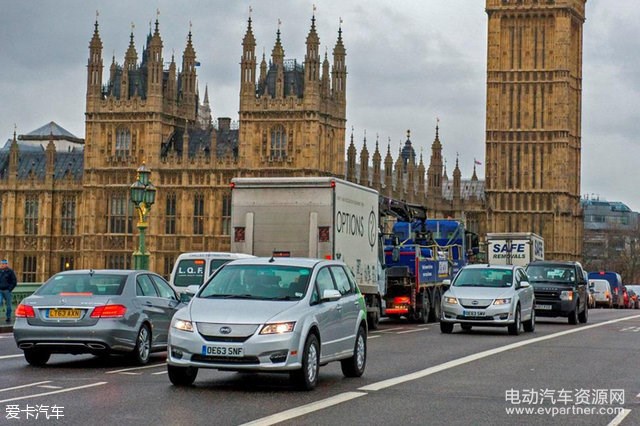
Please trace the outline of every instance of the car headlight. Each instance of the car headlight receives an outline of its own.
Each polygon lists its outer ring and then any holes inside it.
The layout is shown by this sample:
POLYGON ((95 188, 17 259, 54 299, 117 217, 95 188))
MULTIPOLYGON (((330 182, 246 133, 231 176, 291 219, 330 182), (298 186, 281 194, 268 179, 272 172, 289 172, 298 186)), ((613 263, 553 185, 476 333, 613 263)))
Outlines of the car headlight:
POLYGON ((453 297, 444 296, 444 302, 447 304, 456 304, 458 303, 457 298, 453 297))
POLYGON ((493 303, 495 305, 506 305, 511 304, 512 299, 510 298, 504 298, 500 299, 496 299, 493 303))
POLYGON ((284 322, 282 323, 276 323, 266 324, 261 328, 260 334, 281 334, 293 332, 295 324, 295 322, 284 322))
POLYGON ((560 299, 562 300, 569 301, 573 300, 573 296, 574 292, 572 291, 562 291, 560 294, 560 299))
POLYGON ((180 330, 189 332, 193 332, 193 324, 191 321, 179 319, 176 319, 174 322, 173 327, 180 330))

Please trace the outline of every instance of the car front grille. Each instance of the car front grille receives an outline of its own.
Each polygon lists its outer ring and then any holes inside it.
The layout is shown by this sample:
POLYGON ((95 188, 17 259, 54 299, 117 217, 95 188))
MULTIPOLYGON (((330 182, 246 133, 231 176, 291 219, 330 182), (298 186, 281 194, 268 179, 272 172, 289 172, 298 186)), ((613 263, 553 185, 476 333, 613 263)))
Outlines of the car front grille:
POLYGON ((217 364, 240 365, 249 365, 256 364, 256 365, 260 363, 258 358, 254 356, 244 357, 236 357, 214 356, 206 356, 198 354, 194 354, 191 358, 192 361, 196 362, 217 364))
POLYGON ((535 291, 535 295, 536 299, 537 302, 546 301, 556 301, 560 300, 560 291, 546 290, 543 290, 539 291, 535 291))
POLYGON ((462 320, 469 320, 474 321, 472 320, 483 321, 493 321, 495 317, 491 316, 470 316, 458 315, 455 319, 462 320))
POLYGON ((224 343, 233 342, 240 343, 244 342, 250 338, 251 336, 230 337, 214 336, 205 335, 201 333, 200 334, 206 341, 211 342, 219 342, 224 343))
POLYGON ((476 308, 484 308, 488 307, 492 303, 493 299, 459 299, 461 306, 471 309, 476 308))

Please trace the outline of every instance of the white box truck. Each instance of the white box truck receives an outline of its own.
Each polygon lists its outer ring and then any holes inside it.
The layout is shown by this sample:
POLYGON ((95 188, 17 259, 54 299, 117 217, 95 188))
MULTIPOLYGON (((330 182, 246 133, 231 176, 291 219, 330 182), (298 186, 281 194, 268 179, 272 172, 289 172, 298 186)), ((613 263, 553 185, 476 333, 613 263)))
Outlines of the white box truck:
POLYGON ((273 256, 302 257, 340 260, 350 267, 367 302, 369 327, 376 329, 380 315, 381 292, 384 281, 380 262, 379 239, 379 196, 377 191, 333 177, 275 177, 271 178, 236 178, 232 179, 231 220, 231 252, 261 256, 273 256))
POLYGON ((486 238, 487 244, 487 258, 489 264, 500 265, 519 265, 524 266, 533 261, 540 260, 544 260, 544 241, 542 237, 534 233, 528 232, 516 232, 512 233, 488 233, 486 238))

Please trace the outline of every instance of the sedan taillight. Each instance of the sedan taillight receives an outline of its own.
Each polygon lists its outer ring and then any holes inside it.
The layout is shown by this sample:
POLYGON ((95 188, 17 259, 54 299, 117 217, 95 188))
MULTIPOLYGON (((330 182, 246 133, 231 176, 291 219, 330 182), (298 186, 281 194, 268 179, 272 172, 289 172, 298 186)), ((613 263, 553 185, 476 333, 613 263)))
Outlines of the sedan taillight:
POLYGON ((92 318, 123 318, 126 312, 126 308, 124 305, 114 304, 111 305, 96 306, 90 316, 92 318))
POLYGON ((35 313, 33 307, 29 305, 25 305, 21 303, 16 309, 15 316, 18 318, 35 318, 35 313))

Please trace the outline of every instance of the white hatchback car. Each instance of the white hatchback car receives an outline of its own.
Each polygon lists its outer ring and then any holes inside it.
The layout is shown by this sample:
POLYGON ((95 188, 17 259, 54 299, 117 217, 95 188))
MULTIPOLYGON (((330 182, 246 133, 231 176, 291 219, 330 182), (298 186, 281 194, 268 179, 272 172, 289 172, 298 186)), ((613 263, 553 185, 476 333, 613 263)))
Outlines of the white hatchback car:
POLYGON ((332 260, 281 258, 272 257, 235 260, 222 266, 198 291, 187 307, 177 312, 171 323, 167 353, 168 377, 174 385, 191 385, 195 379, 199 368, 206 368, 237 371, 272 372, 287 372, 300 388, 310 390, 316 386, 319 366, 332 361, 340 361, 343 374, 348 377, 358 377, 363 374, 366 363, 367 339, 366 306, 353 275, 343 262, 332 260))
POLYGON ((452 333, 454 324, 459 323, 464 331, 469 331, 474 326, 504 326, 508 327, 509 334, 518 335, 523 325, 525 331, 533 332, 535 328, 535 299, 533 289, 530 285, 524 268, 513 265, 481 265, 477 264, 463 267, 455 277, 449 288, 442 297, 440 327, 442 333, 452 333))

